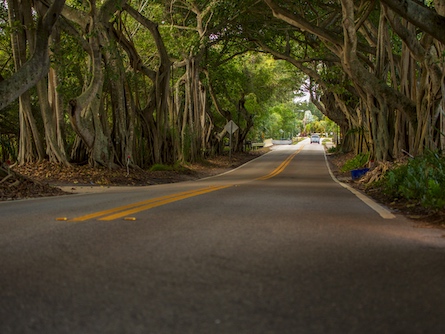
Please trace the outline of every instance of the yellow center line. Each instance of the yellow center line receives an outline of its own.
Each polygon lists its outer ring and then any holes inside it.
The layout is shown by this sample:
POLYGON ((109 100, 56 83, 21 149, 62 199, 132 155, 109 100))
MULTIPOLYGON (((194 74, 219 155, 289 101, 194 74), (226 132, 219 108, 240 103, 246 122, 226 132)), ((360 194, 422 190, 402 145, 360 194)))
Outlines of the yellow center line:
MULTIPOLYGON (((226 185, 222 186, 215 186, 177 193, 147 200, 101 211, 70 219, 68 220, 78 222, 93 219, 97 219, 103 221, 108 221, 118 219, 133 214, 177 201, 196 196, 231 187, 233 185, 226 185)), ((291 161, 303 148, 302 146, 299 150, 292 154, 275 169, 270 173, 255 180, 267 180, 279 174, 288 166, 291 161)))
MULTIPOLYGON (((101 211, 71 219, 69 220, 73 221, 83 221, 104 216, 116 213, 123 211, 127 212, 131 209, 134 209, 152 204, 155 204, 160 202, 169 201, 168 203, 178 200, 198 195, 202 193, 209 192, 221 189, 221 187, 212 186, 214 187, 205 188, 201 189, 182 192, 151 199, 144 201, 113 208, 107 210, 101 211)), ((223 187, 229 187, 228 185, 223 187)))
POLYGON ((208 188, 200 189, 190 194, 186 194, 180 195, 174 197, 162 199, 142 206, 136 207, 132 209, 121 211, 111 215, 100 218, 98 219, 102 221, 107 221, 114 220, 120 218, 143 211, 148 210, 153 208, 184 199, 215 191, 230 187, 232 185, 227 185, 225 186, 214 187, 208 188))
POLYGON ((304 145, 288 157, 274 170, 270 173, 266 175, 256 179, 257 180, 266 180, 271 178, 281 173, 290 163, 293 158, 303 150, 304 145))

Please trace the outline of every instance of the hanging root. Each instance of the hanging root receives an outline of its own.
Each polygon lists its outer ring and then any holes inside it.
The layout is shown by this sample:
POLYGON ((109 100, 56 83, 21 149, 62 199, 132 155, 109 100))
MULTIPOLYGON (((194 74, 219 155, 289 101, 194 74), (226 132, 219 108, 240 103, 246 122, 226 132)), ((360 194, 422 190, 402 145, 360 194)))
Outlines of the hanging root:
POLYGON ((12 177, 14 176, 12 174, 8 174, 10 175, 6 175, 1 181, 0 179, 0 184, 4 183, 5 182, 12 177))
POLYGON ((8 184, 8 187, 15 187, 21 184, 22 182, 25 178, 11 170, 10 166, 8 165, 3 164, 1 165, 0 166, 0 177, 4 177, 0 180, 0 184, 4 184, 4 183, 13 181, 12 183, 8 184))
POLYGON ((366 174, 358 181, 366 187, 370 186, 371 185, 375 182, 379 181, 383 179, 386 173, 390 168, 391 167, 391 163, 387 162, 379 162, 377 166, 372 170, 366 174))
POLYGON ((23 181, 17 180, 16 181, 9 185, 9 187, 15 187, 19 186, 22 182, 23 181))
POLYGON ((7 167, 2 164, 1 166, 0 164, 0 177, 2 177, 1 181, 0 179, 0 184, 4 183, 5 182, 9 179, 13 177, 13 175, 9 167, 7 167))

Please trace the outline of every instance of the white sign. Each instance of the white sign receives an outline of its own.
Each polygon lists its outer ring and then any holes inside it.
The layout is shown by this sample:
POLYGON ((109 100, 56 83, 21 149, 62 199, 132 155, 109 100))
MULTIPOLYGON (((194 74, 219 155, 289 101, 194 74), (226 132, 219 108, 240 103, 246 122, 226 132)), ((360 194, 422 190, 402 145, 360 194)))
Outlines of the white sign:
POLYGON ((230 120, 225 126, 224 129, 230 134, 231 134, 235 133, 238 129, 238 127, 235 122, 232 121, 234 120, 230 120))

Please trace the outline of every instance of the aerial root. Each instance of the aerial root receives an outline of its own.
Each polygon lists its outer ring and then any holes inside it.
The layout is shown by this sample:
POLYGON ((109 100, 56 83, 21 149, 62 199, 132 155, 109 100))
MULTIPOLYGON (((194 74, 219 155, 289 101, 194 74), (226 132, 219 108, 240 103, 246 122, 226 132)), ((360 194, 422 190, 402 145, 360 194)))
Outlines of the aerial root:
POLYGON ((389 162, 378 162, 377 166, 362 177, 359 182, 365 186, 366 187, 367 187, 374 183, 383 179, 386 173, 391 167, 392 164, 389 162))

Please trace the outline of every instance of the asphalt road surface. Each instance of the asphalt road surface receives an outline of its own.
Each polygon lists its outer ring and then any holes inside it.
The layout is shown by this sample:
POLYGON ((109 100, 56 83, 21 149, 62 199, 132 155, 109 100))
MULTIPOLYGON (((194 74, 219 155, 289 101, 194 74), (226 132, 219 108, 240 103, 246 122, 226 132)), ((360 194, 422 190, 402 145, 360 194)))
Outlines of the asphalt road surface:
POLYGON ((102 193, 74 195, 52 198, 0 203, 0 333, 141 333, 177 334, 347 333, 445 333, 445 230, 418 228, 411 222, 355 195, 332 178, 327 167, 322 146, 305 142, 295 146, 282 146, 234 171, 220 176, 194 182, 106 191, 102 193))

